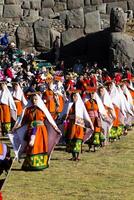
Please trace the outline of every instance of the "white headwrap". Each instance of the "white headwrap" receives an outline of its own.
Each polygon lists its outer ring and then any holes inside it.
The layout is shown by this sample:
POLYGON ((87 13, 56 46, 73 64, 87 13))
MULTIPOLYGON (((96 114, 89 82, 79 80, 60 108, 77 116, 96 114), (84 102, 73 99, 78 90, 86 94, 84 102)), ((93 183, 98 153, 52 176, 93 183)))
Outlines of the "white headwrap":
POLYGON ((25 98, 24 94, 19 84, 17 86, 17 90, 14 90, 13 93, 13 97, 20 101, 22 101, 23 105, 26 106, 28 102, 27 101, 25 98))
POLYGON ((4 86, 4 90, 1 90, 0 93, 1 98, 0 99, 0 103, 7 105, 10 107, 11 113, 12 118, 16 121, 17 117, 17 111, 16 106, 14 102, 13 98, 9 90, 5 84, 4 86))
POLYGON ((134 89, 132 81, 130 81, 130 83, 128 87, 133 91, 134 91, 134 89))
MULTIPOLYGON (((50 124, 54 127, 58 128, 50 113, 47 108, 40 96, 37 94, 36 95, 38 99, 37 100, 37 107, 41 110, 42 110, 50 124)), ((27 107, 30 107, 32 104, 30 101, 27 107)))
POLYGON ((124 94, 121 88, 119 87, 121 86, 118 86, 118 90, 120 97, 120 109, 124 116, 126 117, 127 112, 128 113, 132 115, 133 115, 133 113, 131 109, 131 107, 124 94))
POLYGON ((106 109, 105 108, 103 104, 101 99, 97 93, 95 93, 94 99, 96 100, 99 110, 100 113, 102 117, 106 117, 107 115, 106 109))
POLYGON ((110 96, 112 103, 120 109, 120 98, 119 93, 117 89, 117 88, 113 82, 112 87, 112 88, 109 95, 110 95, 110 96))
POLYGON ((127 97, 127 99, 130 105, 132 110, 134 110, 133 99, 131 94, 126 85, 124 85, 123 90, 124 93, 127 97))
MULTIPOLYGON (((76 94, 78 98, 78 99, 75 104, 75 124, 79 125, 83 127, 87 126, 86 125, 85 122, 91 123, 90 124, 92 129, 93 129, 93 125, 91 120, 86 109, 84 104, 79 94, 80 93, 76 93, 76 94)), ((73 104, 73 102, 69 101, 68 100, 65 104, 63 111, 60 116, 61 119, 64 115, 68 115, 71 108, 73 104)))

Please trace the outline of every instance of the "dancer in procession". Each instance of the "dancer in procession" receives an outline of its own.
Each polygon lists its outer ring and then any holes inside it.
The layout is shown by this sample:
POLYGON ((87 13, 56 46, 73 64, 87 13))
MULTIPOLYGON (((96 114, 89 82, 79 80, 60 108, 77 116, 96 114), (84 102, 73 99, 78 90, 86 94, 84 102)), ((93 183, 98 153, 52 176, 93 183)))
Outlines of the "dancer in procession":
MULTIPOLYGON (((48 130, 45 124, 47 119, 48 120, 50 124, 54 129, 57 133, 61 134, 61 133, 53 119, 45 105, 39 95, 35 94, 31 96, 31 100, 30 105, 26 108, 22 121, 22 125, 27 125, 27 130, 25 134, 25 139, 27 143, 26 148, 26 157, 23 164, 22 169, 25 170, 42 170, 48 167, 48 162, 49 158, 48 151, 48 130)), ((14 129, 17 128, 16 126, 14 129)))
POLYGON ((80 159, 79 157, 81 149, 82 142, 84 137, 84 129, 86 126, 91 128, 93 130, 94 128, 91 120, 89 116, 82 100, 80 96, 79 91, 75 90, 77 91, 71 91, 70 100, 65 104, 65 108, 64 109, 62 114, 61 112, 61 118, 62 120, 66 120, 68 123, 66 133, 66 138, 67 152, 72 153, 72 157, 71 160, 76 161, 77 161, 80 159))

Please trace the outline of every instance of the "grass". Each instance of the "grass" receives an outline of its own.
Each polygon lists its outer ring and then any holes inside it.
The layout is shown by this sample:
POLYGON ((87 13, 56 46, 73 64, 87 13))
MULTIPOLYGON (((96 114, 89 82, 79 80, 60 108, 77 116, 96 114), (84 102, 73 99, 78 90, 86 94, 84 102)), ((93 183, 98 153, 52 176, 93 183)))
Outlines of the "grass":
POLYGON ((123 136, 120 141, 112 143, 111 145, 101 149, 97 152, 93 153, 86 152, 88 149, 87 145, 84 145, 84 151, 81 157, 81 161, 77 162, 69 161, 70 155, 64 152, 64 147, 59 151, 55 150, 52 157, 51 164, 49 168, 41 172, 25 172, 21 171, 21 165, 16 162, 14 163, 13 168, 9 176, 7 181, 2 190, 3 198, 5 200, 72 200, 134 200, 134 194, 133 192, 134 184, 134 135, 132 130, 127 137, 123 136))

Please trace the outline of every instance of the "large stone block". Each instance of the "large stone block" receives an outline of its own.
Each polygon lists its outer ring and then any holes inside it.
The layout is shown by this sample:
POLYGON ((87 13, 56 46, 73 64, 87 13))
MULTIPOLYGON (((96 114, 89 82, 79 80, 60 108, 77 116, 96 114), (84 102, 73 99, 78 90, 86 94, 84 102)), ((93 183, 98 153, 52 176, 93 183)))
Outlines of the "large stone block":
POLYGON ((84 13, 83 8, 78 8, 80 9, 74 9, 68 12, 67 17, 67 21, 68 27, 73 28, 71 27, 82 28, 84 27, 84 13))
POLYGON ((23 11, 27 11, 29 12, 24 12, 23 14, 25 18, 23 19, 28 23, 32 23, 38 20, 39 18, 39 10, 25 10, 23 11))
POLYGON ((0 5, 0 19, 3 15, 3 5, 0 5))
POLYGON ((20 26, 18 27, 16 32, 17 34, 17 43, 19 48, 23 49, 31 47, 35 46, 34 45, 34 35, 33 28, 28 26, 28 25, 26 26, 20 26))
POLYGON ((42 8, 53 8, 55 3, 54 0, 43 0, 42 3, 42 8))
POLYGON ((26 0, 22 2, 21 8, 24 9, 30 9, 30 1, 26 0))
POLYGON ((133 10, 134 12, 134 1, 132 0, 128 0, 128 8, 129 10, 133 10))
POLYGON ((50 48, 50 30, 48 25, 48 21, 46 19, 44 20, 39 20, 34 23, 34 27, 35 41, 35 46, 38 51, 43 51, 50 48))
POLYGON ((100 30, 101 30, 101 26, 100 15, 99 11, 95 11, 90 13, 85 14, 85 32, 86 34, 96 32, 100 30))
POLYGON ((68 6, 67 6, 69 10, 78 8, 83 7, 84 7, 84 0, 68 0, 68 6))
POLYGON ((54 12, 58 12, 63 11, 67 9, 67 4, 63 2, 56 2, 54 8, 54 12))
POLYGON ((51 29, 50 30, 50 35, 51 43, 51 47, 53 47, 53 44, 57 36, 59 36, 60 40, 61 38, 61 33, 55 30, 51 29))
POLYGON ((84 8, 84 12, 85 14, 91 12, 98 10, 96 9, 98 8, 94 5, 95 6, 88 5, 90 6, 85 6, 84 8))
POLYGON ((73 29, 69 29, 66 31, 62 33, 62 42, 64 46, 67 45, 72 42, 82 37, 84 37, 83 29, 79 29, 75 28, 73 29))
POLYGON ((30 5, 31 3, 31 9, 37 10, 41 10, 41 0, 31 0, 30 5))
POLYGON ((5 5, 4 8, 4 13, 3 14, 4 18, 20 18, 23 14, 23 12, 20 5, 5 5))
POLYGON ((91 4, 90 0, 85 0, 84 2, 85 6, 87 6, 91 5, 91 4))
POLYGON ((40 16, 44 18, 50 18, 50 16, 54 15, 54 13, 52 9, 50 8, 43 8, 40 12, 40 16))
POLYGON ((5 0, 5 4, 19 4, 19 1, 17 0, 5 0))
POLYGON ((125 32, 126 26, 126 22, 127 20, 126 15, 122 9, 120 8, 112 8, 110 16, 110 27, 112 32, 125 32))
POLYGON ((4 0, 0 0, 0 5, 3 5, 4 4, 4 0))
POLYGON ((110 58, 112 58, 111 62, 112 64, 112 61, 118 61, 120 63, 125 63, 129 66, 131 66, 134 61, 134 42, 133 37, 128 35, 124 33, 112 33, 111 35, 111 39, 110 44, 111 42, 110 48, 111 52, 110 50, 111 55, 110 53, 110 58))
POLYGON ((120 1, 118 2, 112 2, 107 4, 107 14, 110 14, 112 8, 119 7, 123 9, 125 11, 127 11, 128 7, 127 9, 127 1, 120 1))
POLYGON ((101 4, 97 6, 97 11, 98 9, 101 14, 106 14, 106 3, 102 3, 104 4, 101 4))
POLYGON ((104 2, 101 1, 103 0, 91 0, 91 4, 94 5, 98 5, 104 2))

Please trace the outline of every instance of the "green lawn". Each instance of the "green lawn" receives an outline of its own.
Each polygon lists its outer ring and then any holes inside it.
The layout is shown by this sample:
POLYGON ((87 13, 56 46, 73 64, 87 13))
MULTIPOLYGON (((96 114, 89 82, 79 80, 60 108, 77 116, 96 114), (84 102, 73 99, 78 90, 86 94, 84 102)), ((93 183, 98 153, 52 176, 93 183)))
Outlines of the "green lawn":
POLYGON ((69 161, 70 155, 63 151, 64 149, 60 151, 54 151, 52 158, 50 167, 48 169, 41 172, 25 172, 21 171, 21 164, 15 162, 12 170, 4 187, 2 191, 4 200, 134 200, 134 135, 132 130, 127 136, 123 136, 120 141, 112 143, 111 145, 101 149, 94 153, 85 152, 89 148, 84 144, 84 151, 81 157, 81 161, 77 162, 69 161))

